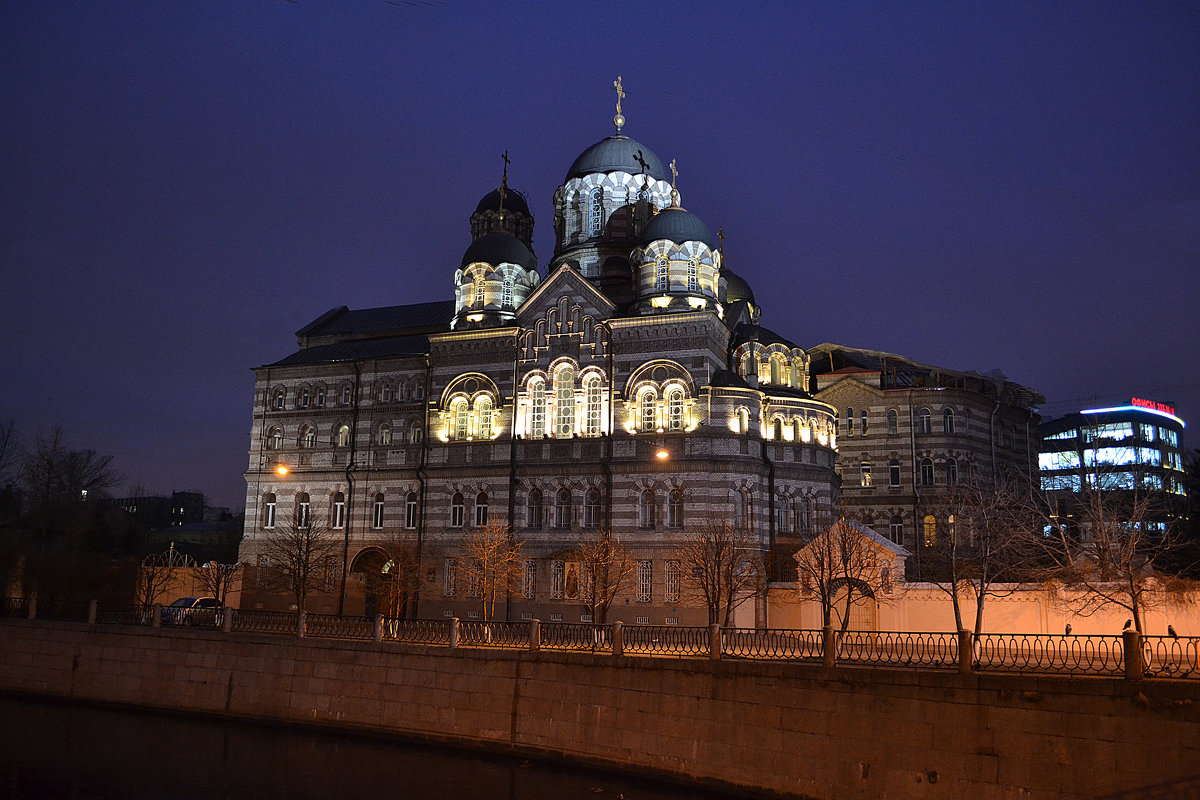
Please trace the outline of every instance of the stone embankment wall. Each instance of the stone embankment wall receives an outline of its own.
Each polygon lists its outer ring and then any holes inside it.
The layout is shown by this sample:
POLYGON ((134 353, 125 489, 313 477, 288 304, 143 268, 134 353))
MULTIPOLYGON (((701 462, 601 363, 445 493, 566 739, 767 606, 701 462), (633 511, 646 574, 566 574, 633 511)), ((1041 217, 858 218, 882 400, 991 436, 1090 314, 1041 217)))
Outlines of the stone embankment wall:
POLYGON ((981 675, 722 660, 595 656, 584 654, 443 648, 65 623, 0 619, 0 690, 265 720, 373 730, 517 753, 542 755, 788 795, 824 798, 1084 798, 1160 784, 1200 774, 1200 691, 1194 683, 981 675))

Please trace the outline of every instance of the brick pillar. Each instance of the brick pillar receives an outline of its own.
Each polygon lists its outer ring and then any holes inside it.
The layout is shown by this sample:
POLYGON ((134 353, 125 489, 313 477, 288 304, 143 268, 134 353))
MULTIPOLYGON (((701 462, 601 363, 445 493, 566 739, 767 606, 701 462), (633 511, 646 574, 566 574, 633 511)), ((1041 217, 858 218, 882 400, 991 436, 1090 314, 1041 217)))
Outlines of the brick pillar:
POLYGON ((305 637, 306 633, 306 612, 303 610, 299 610, 297 618, 297 635, 301 638, 305 637))
POLYGON ((384 627, 384 617, 381 615, 376 615, 374 619, 373 630, 373 635, 374 641, 379 642, 383 641, 384 627))
POLYGON ((623 656, 623 624, 620 620, 612 624, 612 656, 623 656))
POLYGON ((958 642, 959 670, 960 674, 971 674, 973 671, 973 637, 972 633, 966 630, 958 630, 958 642))
POLYGON ((832 667, 836 666, 836 641, 833 626, 824 626, 822 630, 823 654, 823 664, 827 667, 832 667))
POLYGON ((720 660, 722 653, 721 626, 717 624, 712 624, 709 628, 709 660, 720 660))
POLYGON ((29 596, 27 612, 27 618, 34 621, 37 617, 37 593, 33 593, 29 596))
POLYGON ((449 641, 449 647, 452 649, 457 648, 459 644, 460 626, 460 621, 458 617, 453 617, 450 622, 449 641))
POLYGON ((152 616, 152 627, 157 628, 161 627, 162 613, 162 604, 157 603, 153 605, 152 616))
POLYGON ((1141 636, 1136 630, 1128 630, 1123 632, 1123 648, 1125 672, 1125 679, 1139 681, 1143 678, 1144 670, 1141 636))
POLYGON ((229 633, 232 631, 233 619, 236 613, 235 609, 226 607, 222 609, 222 621, 221 628, 224 633, 229 633))
POLYGON ((98 610, 98 602, 95 598, 89 601, 87 621, 89 625, 93 625, 96 623, 98 610))
POLYGON ((535 652, 540 651, 540 620, 534 619, 530 621, 529 640, 529 650, 535 652))

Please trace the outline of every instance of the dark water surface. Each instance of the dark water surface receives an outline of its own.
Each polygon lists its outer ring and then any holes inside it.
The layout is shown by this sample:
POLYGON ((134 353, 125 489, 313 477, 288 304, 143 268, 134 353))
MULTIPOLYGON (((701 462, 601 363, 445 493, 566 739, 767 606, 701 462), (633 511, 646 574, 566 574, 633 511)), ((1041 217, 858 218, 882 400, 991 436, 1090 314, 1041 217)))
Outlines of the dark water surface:
POLYGON ((732 800, 733 795, 700 792, 621 775, 381 739, 226 721, 183 717, 0 697, 0 797, 12 800, 96 798, 130 800, 240 800, 244 798, 286 798, 293 800, 337 798, 393 798, 400 800, 457 800, 465 797, 492 800, 561 800, 572 798, 643 800, 732 800))

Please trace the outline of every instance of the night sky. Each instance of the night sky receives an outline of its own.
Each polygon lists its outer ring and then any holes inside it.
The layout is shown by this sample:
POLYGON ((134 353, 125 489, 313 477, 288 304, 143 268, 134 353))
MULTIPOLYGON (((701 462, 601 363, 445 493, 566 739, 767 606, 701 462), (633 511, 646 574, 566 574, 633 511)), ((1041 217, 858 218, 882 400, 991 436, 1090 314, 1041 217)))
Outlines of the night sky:
POLYGON ((543 271, 553 248, 551 196, 579 152, 612 132, 616 75, 624 76, 626 133, 678 167, 683 206, 726 233, 726 264, 751 282, 767 325, 805 348, 827 341, 889 351, 951 369, 994 370, 1045 393, 1047 417, 1140 396, 1175 404, 1186 421, 1200 426, 1200 2, 833 4, 428 2, 396 0, 81 3, 7 0, 0 7, 0 388, 0 419, 13 418, 26 441, 60 422, 73 445, 114 454, 116 469, 151 492, 199 488, 216 504, 241 508, 251 428, 252 369, 293 352, 295 331, 335 305, 355 308, 449 299, 477 200, 498 185, 506 148, 511 186, 526 193, 537 221, 533 244, 543 271))

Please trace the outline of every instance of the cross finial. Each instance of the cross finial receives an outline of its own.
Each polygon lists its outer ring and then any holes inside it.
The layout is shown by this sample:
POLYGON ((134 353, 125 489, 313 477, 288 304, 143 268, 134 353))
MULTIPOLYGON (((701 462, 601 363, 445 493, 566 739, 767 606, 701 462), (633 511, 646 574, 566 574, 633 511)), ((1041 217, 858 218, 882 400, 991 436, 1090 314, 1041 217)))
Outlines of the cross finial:
POLYGON ((619 76, 613 85, 617 93, 616 114, 613 119, 618 135, 625 123, 625 119, 622 112, 622 101, 626 94, 623 88, 621 76, 619 76))
POLYGON ((676 164, 676 159, 673 158, 670 163, 670 168, 672 175, 672 200, 674 205, 678 205, 678 199, 677 182, 678 172, 676 164))
POLYGON ((507 193, 507 166, 511 163, 508 154, 507 148, 502 155, 502 159, 504 163, 501 185, 498 190, 499 197, 498 212, 498 219, 502 222, 504 218, 504 203, 507 193))
POLYGON ((508 150, 506 149, 502 155, 502 159, 504 163, 502 178, 502 186, 507 186, 507 167, 511 162, 508 155, 508 150))
POLYGON ((721 243, 721 250, 723 251, 724 246, 726 237, 723 230, 723 226, 719 226, 718 237, 721 243))

